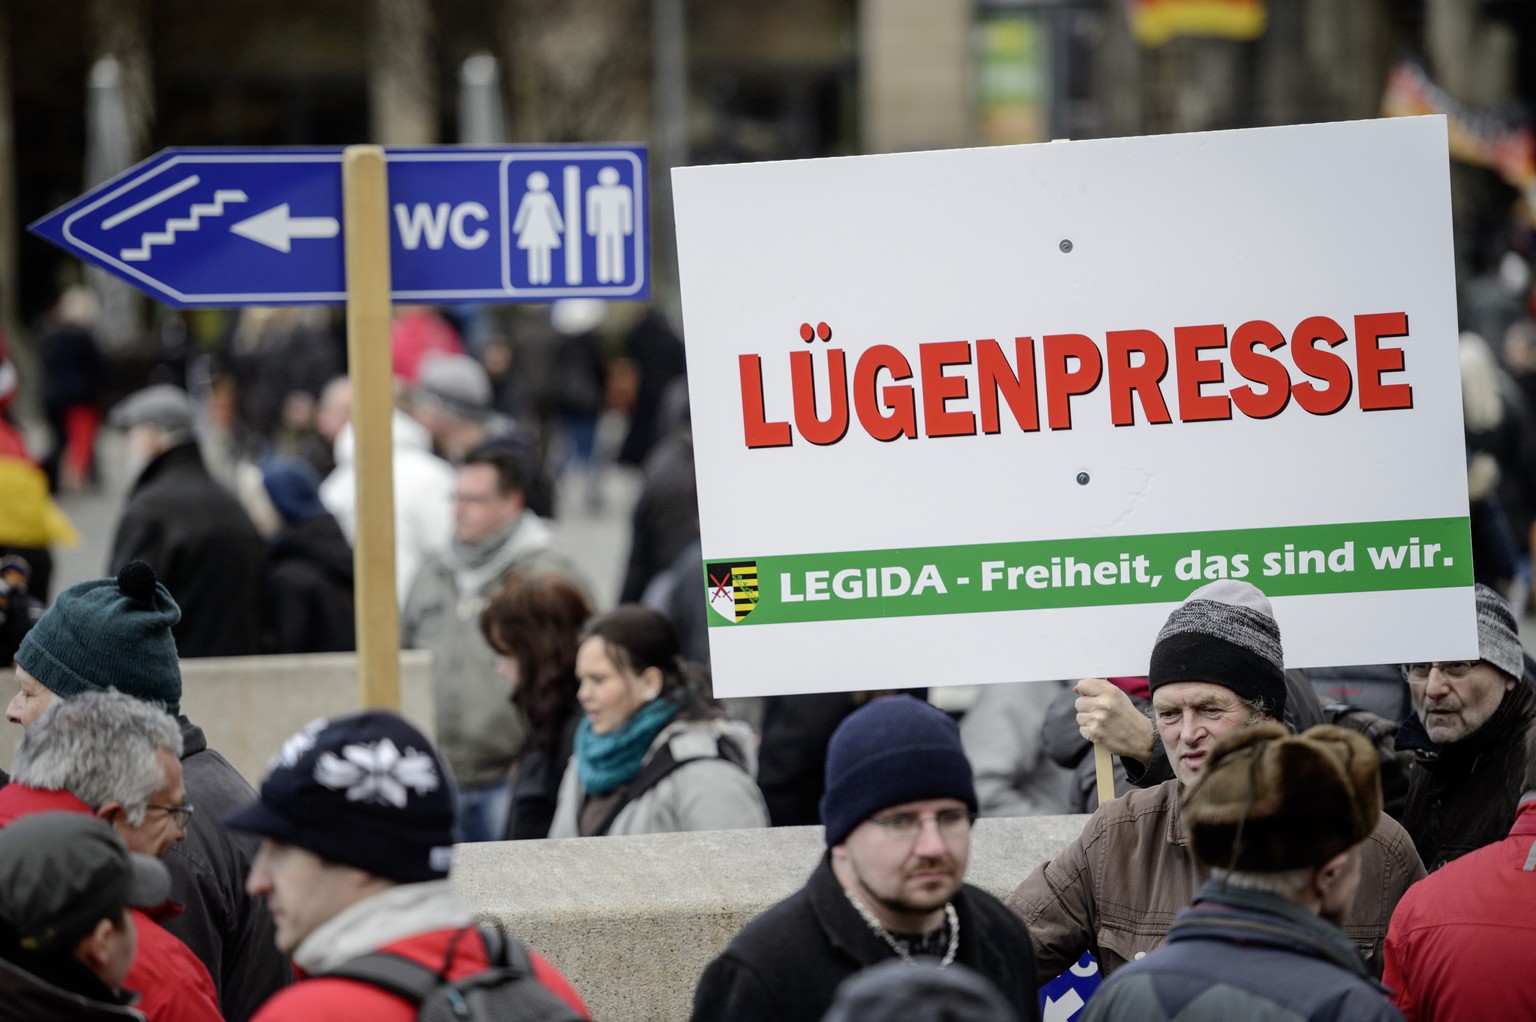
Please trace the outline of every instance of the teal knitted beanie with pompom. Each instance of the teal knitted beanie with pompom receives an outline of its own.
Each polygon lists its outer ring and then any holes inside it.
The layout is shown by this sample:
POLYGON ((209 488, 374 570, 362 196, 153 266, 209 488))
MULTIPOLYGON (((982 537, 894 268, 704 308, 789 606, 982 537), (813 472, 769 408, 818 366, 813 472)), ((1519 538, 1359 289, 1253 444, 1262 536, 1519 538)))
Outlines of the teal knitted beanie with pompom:
POLYGON ((168 590, 157 582, 152 568, 142 560, 126 564, 116 577, 92 580, 66 588, 24 639, 16 655, 15 662, 52 693, 66 699, 80 692, 113 688, 140 700, 163 705, 172 716, 180 713, 181 677, 172 629, 182 614, 168 590))

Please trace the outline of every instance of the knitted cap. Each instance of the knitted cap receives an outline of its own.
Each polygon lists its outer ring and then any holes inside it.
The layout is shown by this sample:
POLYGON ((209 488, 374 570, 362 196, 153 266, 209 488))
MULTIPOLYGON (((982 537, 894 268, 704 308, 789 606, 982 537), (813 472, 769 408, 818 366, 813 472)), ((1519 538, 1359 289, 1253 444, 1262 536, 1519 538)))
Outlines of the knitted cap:
POLYGON ((116 689, 135 698, 163 705, 171 715, 178 715, 182 683, 172 629, 182 616, 177 604, 146 562, 132 561, 115 577, 82 582, 63 591, 21 642, 15 661, 53 694, 66 699, 83 691, 116 689))
POLYGON ((423 360, 416 386, 417 395, 430 399, 458 418, 468 421, 479 421, 487 417, 492 396, 492 387, 487 373, 479 361, 469 355, 433 353, 423 360))
POLYGON ((1475 588, 1479 657, 1517 680, 1524 676, 1524 656, 1516 622, 1510 607, 1498 592, 1485 584, 1478 584, 1475 588))
POLYGON ((1237 580, 1221 580, 1199 588, 1171 613, 1157 637, 1151 657, 1149 684, 1152 693, 1165 683, 1188 681, 1201 681, 1224 686, 1246 701, 1263 701, 1277 719, 1283 715, 1286 703, 1283 656, 1279 629, 1268 598, 1252 584, 1237 580))
POLYGON ((427 738, 406 720, 389 711, 367 711, 352 715, 314 721, 288 740, 273 760, 257 799, 224 818, 226 825, 309 850, 324 859, 404 884, 446 878, 451 863, 456 799, 450 770, 427 738))
POLYGON ((318 493, 318 480, 313 468, 302 459, 291 457, 272 457, 262 465, 263 485, 274 508, 287 524, 296 524, 327 513, 318 493))
POLYGON ((150 908, 164 903, 171 895, 170 875, 159 859, 131 852, 109 824, 89 814, 70 812, 47 812, 21 818, 0 830, 0 919, 10 925, 23 949, 41 952, 68 951, 103 919, 119 920, 126 907, 150 908))
POLYGON ((819 805, 828 848, 841 844, 855 827, 884 808, 926 799, 953 798, 964 802, 973 813, 978 807, 971 767, 964 753, 957 725, 946 713, 927 703, 905 695, 876 699, 845 718, 832 735, 827 752, 824 794, 819 805))
POLYGON ((1182 816, 1195 855, 1210 866, 1253 872, 1272 872, 1317 866, 1370 836, 1379 821, 1382 803, 1378 758, 1372 744, 1358 732, 1332 725, 1320 725, 1292 737, 1281 724, 1267 723, 1229 733, 1214 746, 1204 770, 1184 794, 1182 816))

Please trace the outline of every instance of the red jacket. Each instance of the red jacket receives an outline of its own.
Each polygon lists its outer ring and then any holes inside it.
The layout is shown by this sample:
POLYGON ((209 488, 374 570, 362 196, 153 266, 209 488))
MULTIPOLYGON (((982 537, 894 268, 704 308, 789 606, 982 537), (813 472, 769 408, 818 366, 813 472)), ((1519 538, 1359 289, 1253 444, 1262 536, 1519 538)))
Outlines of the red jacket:
POLYGON ((1408 890, 1393 915, 1385 945, 1384 983, 1395 991, 1392 999, 1410 1022, 1482 1022, 1494 1019, 1536 1019, 1536 971, 1532 948, 1536 946, 1536 799, 1528 795, 1520 804, 1509 837, 1455 859, 1408 890))
MULTIPOLYGON (((320 976, 303 980, 278 992, 264 1004, 250 1022, 415 1022, 417 1010, 402 999, 377 987, 357 981, 320 976)), ((416 935, 378 948, 436 969, 441 967, 457 929, 443 929, 416 935)), ((586 1018, 590 1016, 583 1002, 565 977, 538 953, 528 949, 537 979, 586 1018)), ((449 978, 457 980, 488 969, 489 963, 483 942, 477 938, 461 940, 449 969, 449 978)))
MULTIPOLYGON (((141 996, 136 1006, 151 1022, 223 1022, 213 981, 206 968, 188 948, 145 912, 135 909, 133 914, 138 936, 138 947, 124 985, 141 996)), ((0 789, 0 828, 22 817, 45 812, 61 811, 93 814, 89 807, 69 792, 40 790, 13 782, 0 789)))

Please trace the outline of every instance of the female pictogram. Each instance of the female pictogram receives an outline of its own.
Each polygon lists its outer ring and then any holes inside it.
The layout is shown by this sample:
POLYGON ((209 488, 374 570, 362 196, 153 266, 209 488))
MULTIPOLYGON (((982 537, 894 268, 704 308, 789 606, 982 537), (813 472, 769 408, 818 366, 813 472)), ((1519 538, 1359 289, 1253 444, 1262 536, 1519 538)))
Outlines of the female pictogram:
POLYGON ((528 252, 528 278, 531 285, 549 284, 552 279, 552 249, 560 247, 564 225, 556 200, 549 192, 549 179, 543 172, 535 171, 527 176, 528 191, 521 200, 512 230, 517 238, 517 247, 528 252))

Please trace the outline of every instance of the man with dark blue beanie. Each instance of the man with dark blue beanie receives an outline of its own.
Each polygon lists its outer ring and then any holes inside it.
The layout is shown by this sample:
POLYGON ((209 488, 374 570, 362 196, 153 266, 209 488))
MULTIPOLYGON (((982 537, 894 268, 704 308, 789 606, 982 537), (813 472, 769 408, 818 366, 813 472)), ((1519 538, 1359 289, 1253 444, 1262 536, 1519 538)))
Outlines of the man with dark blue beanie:
POLYGON ((944 967, 958 962, 992 981, 1025 1022, 1039 1018, 1034 960, 1027 930, 996 898, 964 882, 977 803, 972 774, 955 723, 941 711, 908 695, 877 699, 845 718, 829 744, 821 812, 828 852, 804 888, 751 922, 705 971, 694 996, 693 1022, 819 1019, 827 1012, 839 984, 853 973, 884 961, 933 957, 944 967))

